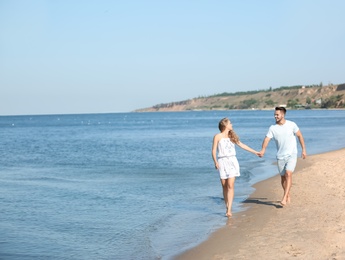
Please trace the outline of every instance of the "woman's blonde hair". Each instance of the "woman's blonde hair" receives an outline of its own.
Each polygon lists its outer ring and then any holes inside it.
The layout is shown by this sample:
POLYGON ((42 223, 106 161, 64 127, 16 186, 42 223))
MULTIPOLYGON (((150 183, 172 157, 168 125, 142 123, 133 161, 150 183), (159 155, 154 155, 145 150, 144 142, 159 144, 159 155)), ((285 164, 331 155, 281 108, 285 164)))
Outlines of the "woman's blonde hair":
MULTIPOLYGON (((232 142, 237 144, 239 142, 239 138, 235 131, 234 130, 230 130, 228 134, 229 137, 231 141, 232 142)), ((228 118, 224 118, 220 120, 219 125, 219 127, 218 125, 220 131, 223 132, 227 125, 230 121, 228 118)))

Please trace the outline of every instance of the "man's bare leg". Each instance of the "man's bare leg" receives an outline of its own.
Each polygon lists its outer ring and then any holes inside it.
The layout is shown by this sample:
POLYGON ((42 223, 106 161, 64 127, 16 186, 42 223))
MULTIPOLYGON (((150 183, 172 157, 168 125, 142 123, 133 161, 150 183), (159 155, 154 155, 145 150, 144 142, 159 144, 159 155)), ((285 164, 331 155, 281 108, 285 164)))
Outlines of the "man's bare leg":
MULTIPOLYGON (((281 176, 281 183, 284 193, 285 196, 286 185, 287 181, 286 180, 285 174, 284 176, 281 176)), ((287 203, 290 203, 291 202, 290 197, 290 191, 287 196, 287 203)))
POLYGON ((284 191, 284 195, 282 200, 281 203, 284 207, 287 203, 288 202, 290 202, 290 191, 292 184, 292 172, 290 171, 286 171, 284 176, 282 176, 282 184, 284 191))

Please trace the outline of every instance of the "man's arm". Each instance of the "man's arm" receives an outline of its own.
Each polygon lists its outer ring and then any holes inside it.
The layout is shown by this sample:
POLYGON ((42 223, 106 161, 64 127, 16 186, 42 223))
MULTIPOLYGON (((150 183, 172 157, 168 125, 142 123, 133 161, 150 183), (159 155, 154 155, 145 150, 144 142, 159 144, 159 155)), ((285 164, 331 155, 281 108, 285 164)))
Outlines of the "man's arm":
POLYGON ((299 129, 297 133, 296 131, 296 136, 298 137, 302 150, 302 157, 304 160, 307 156, 305 144, 303 136, 300 130, 299 129))
POLYGON ((259 155, 261 157, 263 157, 266 150, 266 146, 267 148, 269 141, 270 143, 271 138, 270 138, 266 136, 264 140, 263 140, 261 152, 260 150, 259 155))

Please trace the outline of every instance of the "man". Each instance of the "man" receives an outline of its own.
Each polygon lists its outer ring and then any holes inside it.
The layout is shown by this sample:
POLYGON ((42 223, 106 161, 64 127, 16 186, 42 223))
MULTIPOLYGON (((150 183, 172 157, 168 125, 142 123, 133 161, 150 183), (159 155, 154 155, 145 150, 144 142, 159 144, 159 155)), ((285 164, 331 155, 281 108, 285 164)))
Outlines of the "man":
POLYGON ((297 125, 293 122, 285 119, 286 109, 283 107, 276 107, 274 116, 276 121, 276 125, 271 125, 262 144, 262 149, 260 152, 260 157, 264 156, 265 151, 269 141, 273 138, 275 141, 277 149, 277 159, 278 169, 281 176, 281 182, 284 192, 283 198, 280 203, 283 206, 290 202, 290 191, 292 184, 292 174, 295 168, 297 161, 297 145, 296 136, 298 137, 302 150, 302 158, 305 159, 307 155, 303 136, 297 125))

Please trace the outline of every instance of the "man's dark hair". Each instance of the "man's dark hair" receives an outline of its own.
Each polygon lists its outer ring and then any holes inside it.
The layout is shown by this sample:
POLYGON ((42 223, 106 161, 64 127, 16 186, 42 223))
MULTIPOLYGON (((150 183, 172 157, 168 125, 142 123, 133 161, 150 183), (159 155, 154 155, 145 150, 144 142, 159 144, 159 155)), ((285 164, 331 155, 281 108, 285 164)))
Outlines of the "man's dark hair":
POLYGON ((278 111, 278 110, 283 112, 285 116, 286 112, 286 108, 284 107, 275 107, 275 110, 278 111))

